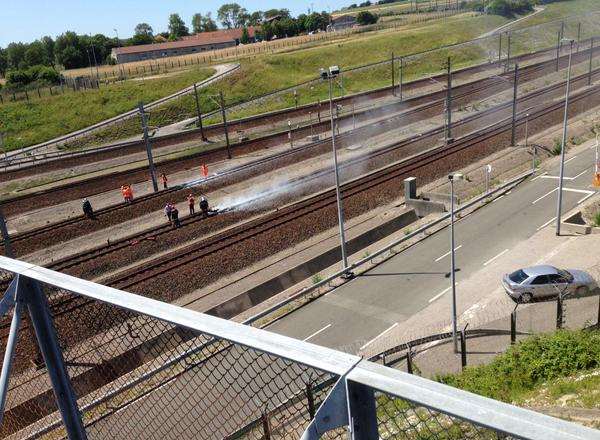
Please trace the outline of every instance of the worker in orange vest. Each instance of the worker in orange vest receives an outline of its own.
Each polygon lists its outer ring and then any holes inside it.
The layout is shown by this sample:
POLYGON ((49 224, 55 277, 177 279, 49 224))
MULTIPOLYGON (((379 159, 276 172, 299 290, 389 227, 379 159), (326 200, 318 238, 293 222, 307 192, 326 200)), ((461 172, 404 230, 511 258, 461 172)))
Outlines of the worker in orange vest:
POLYGON ((126 186, 122 184, 121 189, 122 196, 125 202, 127 202, 127 193, 126 186))
POLYGON ((192 193, 191 192, 188 196, 187 201, 188 199, 189 210, 190 216, 194 215, 195 213, 195 199, 192 193))
POLYGON ((126 185, 125 190, 125 198, 126 202, 131 203, 132 203, 133 199, 133 191, 131 185, 126 185))
POLYGON ((161 180, 163 184, 163 188, 166 189, 168 188, 168 179, 165 173, 162 173, 160 176, 161 180))
POLYGON ((208 168, 206 164, 202 164, 201 167, 201 171, 204 177, 206 178, 208 175, 208 168))

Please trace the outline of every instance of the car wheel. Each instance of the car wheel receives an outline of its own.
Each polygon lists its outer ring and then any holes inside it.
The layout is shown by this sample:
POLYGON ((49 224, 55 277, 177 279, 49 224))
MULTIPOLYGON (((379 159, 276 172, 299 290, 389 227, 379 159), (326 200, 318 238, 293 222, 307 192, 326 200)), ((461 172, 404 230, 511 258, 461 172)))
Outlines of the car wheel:
POLYGON ((532 294, 530 293, 522 293, 520 297, 520 302, 523 303, 527 303, 531 302, 532 298, 532 294))
POLYGON ((588 287, 584 286, 581 286, 576 289, 576 294, 578 297, 585 296, 589 293, 589 291, 588 287))

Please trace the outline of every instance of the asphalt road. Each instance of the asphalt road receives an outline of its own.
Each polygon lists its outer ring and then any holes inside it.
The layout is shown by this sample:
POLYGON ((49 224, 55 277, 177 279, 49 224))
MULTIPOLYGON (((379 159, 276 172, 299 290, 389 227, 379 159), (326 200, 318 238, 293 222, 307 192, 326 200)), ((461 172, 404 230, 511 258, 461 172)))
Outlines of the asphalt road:
MULTIPOLYGON (((317 344, 352 352, 364 348, 399 324, 426 307, 433 301, 449 300, 450 288, 450 246, 449 229, 445 228, 271 326, 270 330, 317 344)), ((547 173, 527 181, 493 202, 457 222, 455 228, 455 238, 457 273, 457 294, 460 294, 460 281, 509 251, 512 247, 535 234, 541 227, 553 227, 556 214, 558 171, 557 166, 547 173)), ((565 191, 563 195, 563 214, 592 195, 591 185, 595 150, 588 148, 574 156, 567 156, 565 168, 565 191)))

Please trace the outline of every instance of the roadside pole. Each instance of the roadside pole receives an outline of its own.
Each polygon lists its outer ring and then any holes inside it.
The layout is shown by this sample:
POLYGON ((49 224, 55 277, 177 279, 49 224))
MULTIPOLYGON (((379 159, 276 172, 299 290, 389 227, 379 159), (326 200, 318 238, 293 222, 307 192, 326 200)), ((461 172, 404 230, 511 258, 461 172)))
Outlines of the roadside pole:
POLYGON ((0 211, 0 232, 2 236, 4 243, 4 255, 9 258, 13 258, 15 257, 7 227, 6 223, 5 218, 2 211, 0 211))
POLYGON ((559 176, 559 182, 557 206, 556 227, 556 235, 560 237, 560 232, 562 208, 562 198, 564 178, 565 157, 566 151, 567 134, 568 114, 569 101, 571 77, 571 67, 573 47, 573 39, 570 42, 570 49, 568 66, 565 101, 564 112, 563 129, 561 149, 560 171, 559 176))
POLYGON ((400 56, 400 63, 399 82, 399 93, 400 101, 404 100, 403 99, 403 86, 404 66, 404 58, 400 56))
POLYGON ((195 100, 197 116, 196 126, 200 128, 201 134, 201 140, 203 141, 207 141, 207 139, 204 132, 204 129, 202 121, 202 117, 199 100, 199 97, 196 84, 195 82, 193 86, 194 90, 195 100))
POLYGON ((588 86, 590 86, 592 82, 592 70, 593 62, 594 42, 594 37, 591 37, 591 42, 589 62, 588 81, 588 86))
POLYGON ((219 103, 222 115, 222 118, 226 140, 227 151, 228 159, 232 159, 230 141, 229 137, 227 120, 226 115, 223 91, 219 91, 219 103))
POLYGON ((144 110, 144 106, 142 102, 140 102, 138 107, 142 123, 143 135, 145 143, 149 166, 150 174, 154 191, 154 192, 158 192, 158 186, 155 167, 153 159, 151 142, 149 134, 147 116, 144 110))
POLYGON ((395 85, 395 63, 394 52, 392 52, 391 59, 391 73, 392 91, 392 95, 395 96, 396 96, 395 85))
POLYGON ((452 60, 448 56, 447 65, 447 86, 446 109, 446 129, 445 133, 446 143, 447 145, 449 143, 452 137, 452 112, 451 107, 452 99, 452 95, 451 91, 452 87, 451 61, 452 60))
POLYGON ((517 104, 518 86, 519 72, 519 68, 518 64, 515 64, 514 75, 513 95, 512 112, 512 118, 511 141, 511 145, 516 147, 516 126, 517 104))

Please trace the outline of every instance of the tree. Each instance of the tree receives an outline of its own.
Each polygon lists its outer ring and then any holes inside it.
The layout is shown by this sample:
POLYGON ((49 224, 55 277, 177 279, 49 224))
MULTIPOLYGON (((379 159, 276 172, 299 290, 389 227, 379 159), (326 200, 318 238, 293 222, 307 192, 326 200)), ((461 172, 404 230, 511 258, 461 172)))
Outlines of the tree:
POLYGON ((238 28, 243 26, 249 21, 250 17, 246 10, 236 3, 230 3, 222 5, 219 9, 217 16, 219 21, 224 25, 227 29, 238 28))
POLYGON ((356 18, 357 18, 357 23, 360 25, 368 25, 377 23, 377 22, 379 18, 378 16, 368 11, 363 11, 359 12, 356 18))
POLYGON ((291 14, 289 10, 284 8, 285 9, 271 9, 264 12, 264 16, 266 19, 278 16, 282 19, 292 19, 291 14))
POLYGON ((153 28, 149 24, 145 23, 139 23, 135 28, 134 35, 129 42, 133 45, 150 44, 154 41, 154 37, 153 28))
POLYGON ((4 76, 6 72, 8 65, 6 50, 0 48, 0 75, 4 76))
POLYGON ((55 43, 53 39, 49 36, 44 36, 41 40, 45 50, 47 59, 50 66, 54 67, 55 63, 55 52, 54 54, 55 43))
POLYGON ((27 49, 26 45, 22 43, 11 43, 7 46, 6 51, 8 69, 18 69, 24 67, 24 56, 27 49))
POLYGON ((261 11, 255 11, 249 15, 248 22, 247 24, 251 26, 257 26, 261 24, 265 17, 264 13, 261 11))
POLYGON ((51 60, 48 60, 46 50, 42 42, 36 40, 29 45, 24 53, 23 60, 24 67, 30 67, 38 65, 49 65, 51 60))
POLYGON ((250 38, 248 30, 248 28, 244 26, 242 30, 242 34, 240 39, 240 43, 242 44, 246 44, 250 43, 250 38))
POLYGON ((202 14, 198 13, 197 13, 193 15, 192 20, 192 32, 195 34, 203 32, 203 26, 202 28, 203 20, 202 14))
POLYGON ((205 32, 212 32, 218 30, 216 22, 212 19, 212 15, 209 11, 202 19, 202 31, 205 32))
POLYGON ((189 35, 189 30, 179 15, 179 14, 170 14, 168 27, 169 31, 169 39, 174 40, 181 38, 181 37, 189 35))
POLYGON ((134 34, 137 35, 153 36, 154 32, 153 33, 153 28, 147 23, 140 23, 135 27, 134 32, 134 34))
POLYGON ((56 62, 67 69, 83 67, 87 65, 88 61, 86 53, 80 37, 75 32, 68 31, 56 38, 55 46, 56 62))

